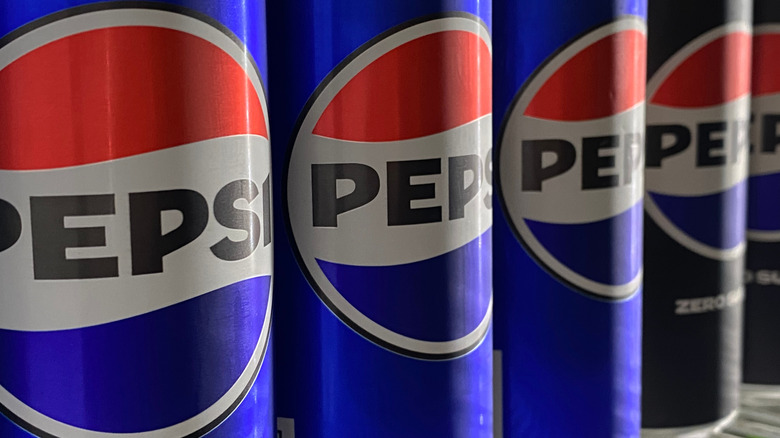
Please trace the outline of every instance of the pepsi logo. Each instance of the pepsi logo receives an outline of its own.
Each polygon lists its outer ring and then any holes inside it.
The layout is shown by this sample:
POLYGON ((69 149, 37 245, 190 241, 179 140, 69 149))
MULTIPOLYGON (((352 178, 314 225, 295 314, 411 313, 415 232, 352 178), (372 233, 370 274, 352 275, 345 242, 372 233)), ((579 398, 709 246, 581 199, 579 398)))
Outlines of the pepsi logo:
POLYGON ((0 362, 0 412, 28 431, 46 437, 130 435, 140 437, 205 436, 235 410, 251 387, 263 362, 269 338, 272 295, 272 252, 270 210, 270 154, 266 102, 261 80, 244 46, 226 29, 187 10, 173 11, 165 5, 124 8, 122 1, 77 8, 30 23, 9 40, 0 40, 0 205, 0 356, 14 359, 0 362))
POLYGON ((775 207, 774 199, 780 190, 780 155, 777 150, 780 145, 780 62, 776 55, 780 49, 780 25, 763 25, 754 28, 753 51, 752 102, 753 122, 751 133, 751 152, 748 197, 747 238, 752 241, 771 242, 780 241, 780 208, 775 207))
POLYGON ((645 208, 650 217, 670 236, 683 246, 703 256, 718 260, 731 260, 744 253, 744 209, 749 143, 750 111, 750 68, 751 32, 749 24, 731 23, 704 34, 689 43, 662 65, 648 83, 646 190, 645 208))
POLYGON ((288 159, 285 180, 286 217, 301 267, 324 304, 352 329, 378 345, 407 356, 435 360, 452 358, 468 353, 481 343, 490 325, 492 294, 490 281, 491 171, 491 51, 489 33, 476 17, 458 14, 405 24, 368 42, 341 63, 316 91, 301 116, 288 159))
POLYGON ((589 32, 555 54, 536 71, 516 96, 504 121, 496 157, 499 194, 507 218, 516 236, 535 259, 560 280, 578 290, 601 298, 620 299, 630 296, 638 290, 641 280, 641 216, 644 116, 644 78, 646 43, 645 24, 639 19, 625 18, 589 32))

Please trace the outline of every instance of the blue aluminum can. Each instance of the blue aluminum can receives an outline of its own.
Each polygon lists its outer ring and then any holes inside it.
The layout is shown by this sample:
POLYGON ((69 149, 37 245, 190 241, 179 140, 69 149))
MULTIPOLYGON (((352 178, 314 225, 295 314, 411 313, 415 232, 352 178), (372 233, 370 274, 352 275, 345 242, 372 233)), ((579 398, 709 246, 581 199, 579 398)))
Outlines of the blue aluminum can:
POLYGON ((266 63, 264 2, 208 1, 0 1, 0 358, 0 437, 114 437, 274 437, 270 338, 272 255, 269 130, 265 93, 266 63))
POLYGON ((271 95, 276 118, 272 126, 277 207, 277 238, 291 245, 276 247, 277 275, 284 288, 276 301, 277 408, 280 437, 488 437, 492 434, 491 359, 491 73, 490 2, 475 0, 444 1, 348 0, 289 0, 268 3, 271 95))
POLYGON ((494 2, 495 70, 494 97, 496 139, 494 156, 496 176, 494 279, 495 283, 495 330, 496 437, 635 437, 640 433, 640 339, 641 323, 643 154, 646 39, 646 1, 593 0, 588 2, 504 0, 494 2))
POLYGON ((643 348, 643 425, 648 436, 675 436, 709 430, 736 410, 740 377, 747 174, 749 153, 751 28, 752 0, 657 0, 649 3, 645 226, 645 286, 643 348))

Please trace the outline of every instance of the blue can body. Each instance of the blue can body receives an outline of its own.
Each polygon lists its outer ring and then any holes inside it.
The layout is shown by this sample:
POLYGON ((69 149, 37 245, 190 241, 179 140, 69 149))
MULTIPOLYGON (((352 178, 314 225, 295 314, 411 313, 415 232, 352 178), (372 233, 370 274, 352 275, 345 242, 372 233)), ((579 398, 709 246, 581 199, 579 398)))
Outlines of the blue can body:
MULTIPOLYGON (((481 227, 479 233, 435 256, 426 253, 405 264, 406 229, 441 229, 438 224, 397 225, 398 218, 362 221, 351 230, 369 240, 398 232, 398 241, 380 246, 399 257, 383 263, 367 261, 375 255, 362 238, 339 250, 331 259, 347 254, 358 258, 354 263, 316 259, 320 266, 309 265, 310 248, 319 244, 295 229, 325 220, 315 212, 300 213, 296 197, 341 179, 352 179, 354 193, 338 195, 346 199, 363 190, 364 184, 358 177, 344 172, 323 184, 312 183, 309 164, 297 165, 308 156, 306 138, 310 115, 317 113, 332 86, 346 82, 339 78, 354 71, 363 58, 379 56, 385 41, 403 57, 403 48, 425 43, 424 39, 403 40, 404 30, 441 35, 438 29, 464 27, 458 38, 477 41, 483 55, 489 52, 490 2, 477 0, 437 1, 350 0, 346 1, 297 0, 268 3, 271 111, 276 115, 271 131, 275 140, 274 159, 277 238, 290 242, 289 246, 278 246, 275 258, 277 280, 285 285, 275 304, 276 386, 276 405, 281 436, 326 437, 489 437, 492 433, 490 294, 490 232, 488 203, 489 179, 485 171, 474 168, 483 191, 466 203, 465 217, 478 208, 488 220, 474 219, 481 227), (332 288, 372 321, 407 338, 442 344, 479 326, 477 337, 462 348, 427 351, 401 346, 373 329, 372 323, 350 318, 332 288)), ((382 116, 350 114, 342 128, 359 127, 356 137, 339 137, 376 149, 378 155, 401 143, 372 127, 416 109, 387 105, 382 116)), ((311 169, 325 169, 333 163, 353 163, 371 174, 382 173, 377 189, 381 199, 387 185, 384 164, 367 169, 364 163, 371 159, 323 144, 323 152, 311 169)), ((409 66, 370 69, 378 64, 361 65, 360 74, 389 74, 386 84, 391 100, 404 93, 392 87, 404 72, 416 72, 414 59, 405 58, 409 66)), ((362 208, 344 207, 324 229, 339 233, 362 208)), ((443 42, 448 57, 490 69, 484 56, 464 59, 443 42)), ((375 85, 355 95, 368 106, 383 89, 375 85)), ((483 92, 466 104, 489 108, 489 92, 483 92)), ((477 154, 468 154, 483 169, 490 143, 477 154)), ((447 167, 437 143, 429 156, 408 158, 430 158, 447 167)), ((468 137, 448 133, 461 122, 438 129, 461 143, 468 137)), ((366 209, 385 207, 379 198, 358 203, 366 209)), ((447 215, 446 208, 428 198, 433 213, 447 215)), ((436 187, 447 188, 438 171, 430 171, 436 187)), ((434 100, 429 112, 441 113, 445 103, 434 100)), ((436 71, 441 65, 436 54, 428 66, 436 71)), ((489 133, 489 124, 476 129, 481 138, 489 133)), ((418 132, 407 136, 426 143, 426 136, 418 132)), ((463 239, 454 231, 444 230, 446 238, 463 239)), ((415 124, 407 120, 397 125, 401 131, 415 124)), ((473 116, 467 117, 466 129, 472 129, 473 116)), ((478 84, 489 87, 483 74, 478 84)), ((399 205, 388 199, 389 209, 399 205)), ((449 75, 447 68, 435 74, 449 75)), ((451 219, 459 214, 450 210, 451 219)))
MULTIPOLYGON (((92 228, 104 235, 88 242, 70 239, 66 247, 106 246, 106 232, 113 261, 119 259, 119 271, 105 275, 74 270, 67 281, 37 281, 55 297, 75 286, 99 283, 106 294, 122 289, 119 300, 141 309, 124 312, 121 306, 84 308, 82 313, 95 319, 64 323, 68 329, 15 329, 6 318, 0 329, 0 389, 29 407, 0 403, 0 436, 10 438, 73 436, 72 427, 99 435, 125 433, 171 437, 275 437, 273 410, 270 326, 271 299, 270 158, 267 134, 241 123, 241 114, 265 127, 268 122, 265 100, 266 62, 265 5, 264 1, 191 1, 107 2, 87 0, 49 0, 30 2, 0 1, 0 51, 23 41, 39 29, 58 29, 74 41, 70 55, 59 58, 67 71, 53 72, 52 77, 90 75, 108 84, 96 114, 107 114, 109 127, 71 125, 73 136, 86 144, 66 154, 70 164, 41 164, 34 173, 65 169, 56 184, 3 184, 0 194, 12 223, 21 216, 21 232, 4 245, 5 264, 24 258, 30 228, 24 203, 13 202, 27 196, 104 194, 114 200, 115 210, 103 211, 110 223, 123 212, 128 193, 175 189, 188 193, 207 217, 192 229, 190 203, 160 208, 182 212, 183 223, 157 233, 190 236, 165 251, 164 266, 144 272, 138 267, 144 257, 134 257, 131 273, 129 243, 111 244, 112 239, 128 240, 123 223, 92 228), (156 129, 144 130, 150 139, 162 139, 178 128, 170 143, 116 155, 117 145, 122 142, 111 111, 131 107, 115 97, 113 85, 105 76, 120 77, 133 66, 106 66, 108 74, 83 72, 83 61, 98 52, 105 64, 130 47, 113 45, 114 37, 130 28, 142 33, 153 29, 146 46, 133 46, 134 53, 170 49, 177 63, 167 73, 181 75, 176 81, 154 89, 137 86, 138 95, 148 93, 136 117, 159 110, 156 129), (221 208, 213 198, 221 186, 211 187, 212 178, 249 182, 244 198, 253 204, 256 234, 249 252, 218 256, 209 231, 231 222, 214 216, 221 208), (184 45, 211 53, 241 78, 240 87, 228 81, 220 82, 220 90, 233 89, 241 106, 229 102, 225 112, 236 111, 239 121, 220 122, 222 115, 206 111, 203 119, 163 112, 177 104, 165 99, 164 88, 176 87, 188 113, 195 114, 199 105, 213 105, 220 99, 190 102, 209 76, 187 68, 200 53, 177 50, 184 45), (197 141, 216 142, 217 150, 227 140, 236 148, 231 162, 203 158, 197 141), (96 151, 81 135, 93 128, 107 136, 101 158, 78 160, 96 151), (167 162, 167 171, 154 170, 150 181, 144 181, 144 165, 136 165, 125 175, 120 167, 144 159, 167 162), (94 39, 99 49, 84 54, 75 48, 96 47, 80 40, 82 24, 112 37, 94 39), (146 298, 131 296, 149 289, 166 298, 166 304, 137 304, 146 298), (183 138, 180 133, 213 123, 217 127, 210 133, 183 138), (79 175, 93 167, 103 167, 108 182, 79 175), (158 35, 174 35, 182 42, 156 45, 158 35), (242 273, 225 274, 228 258, 231 266, 241 265, 242 273), (194 251, 175 274, 182 251, 194 251), (202 176, 204 160, 215 172, 202 176), (75 189, 81 179, 95 187, 75 189), (209 46, 209 37, 221 42, 209 46)), ((72 80, 72 90, 80 99, 57 101, 42 112, 78 112, 79 104, 105 91, 83 90, 85 83, 72 80)), ((154 53, 147 57, 150 74, 131 79, 159 85, 156 74, 165 75, 154 53)), ((12 179, 32 168, 11 160, 3 164, 3 175, 12 179)), ((14 99, 26 91, 23 82, 17 87, 1 87, 0 100, 14 99)), ((18 270, 14 278, 21 284, 33 284, 32 271, 18 270)), ((227 232, 226 248, 247 238, 227 232)), ((13 53, 0 52, 3 66, 18 61, 13 53)), ((15 300, 14 290, 0 288, 6 304, 15 300)), ((30 54, 48 47, 26 42, 30 54)), ((36 263, 35 280, 61 275, 40 273, 36 263)), ((0 112, 12 116, 19 107, 4 107, 0 112)), ((59 49, 69 44, 55 41, 48 46, 59 49)), ((50 141, 68 143, 70 138, 52 137, 50 141)), ((48 118, 43 115, 40 129, 46 131, 48 118)), ((17 152, 33 147, 19 142, 17 152)), ((61 311, 66 314, 72 303, 64 302, 61 311)), ((15 73, 9 69, 0 74, 6 78, 15 73)))
POLYGON ((494 333, 496 397, 496 437, 638 437, 640 421, 641 282, 641 195, 633 194, 616 213, 594 211, 593 217, 577 217, 579 211, 591 209, 590 193, 604 193, 610 200, 622 199, 623 194, 606 191, 618 186, 639 184, 631 189, 641 194, 643 111, 644 51, 646 1, 603 0, 585 1, 494 1, 494 107, 496 184, 494 241, 495 329, 494 333), (615 167, 629 142, 634 160, 630 169, 614 170, 614 179, 599 188, 587 181, 579 141, 595 133, 616 138, 608 147, 617 158, 605 167, 615 167), (622 103, 610 100, 603 74, 595 73, 599 65, 611 62, 630 67, 623 83, 606 84, 620 96, 630 83, 632 97, 622 103), (550 161, 539 161, 534 173, 516 164, 532 158, 532 147, 546 145, 550 161), (596 120, 615 120, 626 116, 625 122, 609 121, 606 128, 588 128, 596 120), (606 41, 619 50, 605 50, 600 57, 593 54, 606 41), (554 186, 572 172, 582 172, 567 185, 554 186), (604 113, 578 114, 578 109, 598 108, 606 108, 604 113), (570 164, 562 167, 564 153, 560 146, 572 151, 570 164), (538 201, 525 195, 527 185, 529 196, 548 196, 538 201), (581 99, 590 89, 589 102, 581 99), (559 90, 538 98, 555 87, 559 90))

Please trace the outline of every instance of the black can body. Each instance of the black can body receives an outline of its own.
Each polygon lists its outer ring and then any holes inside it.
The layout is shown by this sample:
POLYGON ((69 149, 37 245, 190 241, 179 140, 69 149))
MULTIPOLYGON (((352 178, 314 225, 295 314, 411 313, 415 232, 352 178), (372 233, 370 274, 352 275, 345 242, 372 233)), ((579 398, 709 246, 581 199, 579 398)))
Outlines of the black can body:
POLYGON ((740 374, 740 348, 744 291, 742 282, 745 245, 745 219, 750 116, 750 57, 752 1, 746 0, 656 0, 649 3, 648 30, 648 103, 646 148, 645 237, 643 363, 643 429, 683 428, 715 423, 737 409, 740 374))
POLYGON ((780 3, 773 0, 755 0, 754 16, 752 107, 753 118, 748 203, 747 249, 745 282, 746 292, 743 353, 744 357, 743 383, 757 385, 780 385, 780 321, 776 314, 780 306, 780 219, 780 215, 774 213, 777 197, 780 192, 780 155, 776 154, 780 138, 777 134, 780 118, 780 62, 777 56, 780 45, 780 3))

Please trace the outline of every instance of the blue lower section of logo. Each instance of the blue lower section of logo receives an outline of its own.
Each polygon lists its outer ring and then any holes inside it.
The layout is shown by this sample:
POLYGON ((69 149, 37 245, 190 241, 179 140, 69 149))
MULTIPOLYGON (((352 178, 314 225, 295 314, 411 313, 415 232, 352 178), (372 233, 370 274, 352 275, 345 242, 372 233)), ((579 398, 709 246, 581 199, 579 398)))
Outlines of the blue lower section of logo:
POLYGON ((556 259, 581 276, 606 285, 624 285, 636 279, 641 269, 642 241, 642 223, 643 213, 642 204, 638 203, 619 215, 597 222, 577 224, 557 224, 525 220, 528 227, 539 242, 556 259))
POLYGON ((321 269, 343 297, 358 310, 373 321, 394 332, 414 339, 437 342, 456 340, 465 336, 477 328, 487 313, 492 291, 491 282, 492 274, 485 271, 491 268, 491 232, 489 231, 460 248, 430 259, 402 265, 382 266, 355 266, 339 264, 318 260, 321 269), (457 275, 444 275, 455 271, 457 275))
POLYGON ((681 196, 663 195, 656 193, 648 193, 651 198, 668 219, 687 235, 700 242, 712 247, 726 250, 736 247, 744 241, 746 221, 743 212, 744 204, 746 200, 746 185, 744 181, 723 192, 702 196, 681 196))
POLYGON ((273 352, 272 345, 269 345, 265 358, 254 384, 247 394, 242 403, 227 419, 215 429, 206 435, 207 438, 276 438, 276 422, 272 406, 273 406, 273 378, 272 374, 273 352))
POLYGON ((247 366, 260 338, 269 297, 270 276, 246 280, 169 307, 124 320, 78 329, 42 332, 0 330, 0 357, 13 359, 0 362, 0 385, 24 403, 44 415, 72 426, 101 432, 130 433, 154 430, 174 425, 197 415, 213 404, 229 390, 247 366))
MULTIPOLYGON (((271 371, 272 357, 272 348, 270 347, 255 382, 238 408, 222 423, 215 429, 206 435, 207 438, 232 438, 241 437, 264 438, 274 438, 276 433, 275 422, 272 406, 272 375, 271 371)), ((0 413, 0 437, 7 438, 36 438, 24 430, 0 413)))
POLYGON ((773 174, 753 176, 749 178, 748 201, 748 229, 758 231, 776 231, 780 230, 780 202, 777 202, 777 196, 780 191, 780 173, 773 174))

